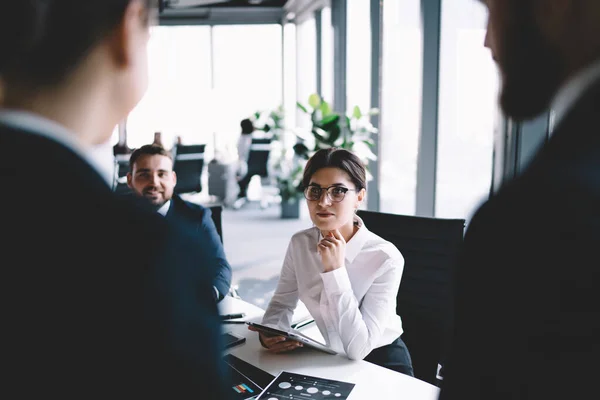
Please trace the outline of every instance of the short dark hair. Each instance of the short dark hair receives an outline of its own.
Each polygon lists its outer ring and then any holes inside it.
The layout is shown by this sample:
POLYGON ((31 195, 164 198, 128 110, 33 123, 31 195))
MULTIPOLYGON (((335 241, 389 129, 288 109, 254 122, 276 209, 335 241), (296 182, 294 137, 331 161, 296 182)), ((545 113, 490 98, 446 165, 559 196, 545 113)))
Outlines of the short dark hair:
POLYGON ((130 172, 133 172, 133 168, 138 159, 143 155, 159 155, 167 157, 173 162, 172 154, 161 146, 153 144, 147 144, 149 145, 144 145, 139 148, 135 149, 131 155, 129 161, 129 168, 130 172))
POLYGON ((323 168, 337 168, 347 173, 358 191, 366 187, 366 170, 363 162, 352 152, 345 149, 333 147, 319 150, 309 159, 304 169, 302 184, 303 188, 307 188, 313 175, 319 170, 323 168))
MULTIPOLYGON (((59 83, 67 76, 70 71, 82 61, 89 50, 107 36, 122 20, 127 7, 133 0, 19 0, 11 2, 11 8, 2 10, 0 21, 0 74, 5 81, 29 85, 51 85, 59 83)), ((158 0, 142 0, 150 10, 153 4, 158 5, 158 0)))
POLYGON ((255 128, 251 120, 246 118, 241 121, 240 125, 242 129, 242 133, 245 134, 249 134, 253 132, 255 128))

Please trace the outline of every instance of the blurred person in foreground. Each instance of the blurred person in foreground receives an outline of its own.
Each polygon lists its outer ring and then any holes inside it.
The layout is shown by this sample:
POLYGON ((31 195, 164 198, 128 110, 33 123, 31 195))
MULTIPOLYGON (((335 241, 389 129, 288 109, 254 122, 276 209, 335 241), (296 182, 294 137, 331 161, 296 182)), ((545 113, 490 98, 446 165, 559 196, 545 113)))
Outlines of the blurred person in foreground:
POLYGON ((198 245, 206 248, 206 254, 213 258, 208 264, 206 259, 202 259, 199 268, 209 268, 211 272, 213 285, 212 291, 215 301, 220 301, 228 294, 231 284, 232 270, 226 258, 222 242, 212 217, 212 213, 210 208, 184 200, 173 192, 177 182, 177 176, 173 169, 173 160, 170 152, 155 144, 142 146, 134 151, 130 158, 130 170, 127 174, 127 184, 132 189, 133 193, 147 200, 156 211, 168 220, 186 227, 198 240, 198 245))
POLYGON ((225 398, 222 374, 220 331, 217 310, 212 297, 210 281, 197 266, 198 260, 209 260, 187 232, 177 229, 153 210, 141 208, 114 194, 92 155, 94 148, 108 141, 115 125, 133 109, 147 88, 147 48, 150 24, 156 19, 154 3, 146 0, 20 0, 0 15, 0 74, 4 83, 4 97, 0 117, 0 143, 5 152, 0 161, 0 177, 12 194, 1 197, 0 206, 6 212, 2 220, 2 292, 6 300, 2 308, 2 363, 5 368, 5 390, 27 399, 39 394, 70 399, 93 398, 225 398), (206 282, 206 288, 198 288, 198 282, 206 282))
POLYGON ((598 249, 600 245, 600 135, 596 126, 600 110, 600 0, 486 0, 489 18, 485 43, 499 67, 502 78, 500 103, 505 115, 518 121, 530 119, 550 108, 556 118, 551 136, 521 175, 508 183, 479 208, 469 225, 457 271, 454 333, 451 356, 446 366, 440 398, 444 400, 587 398, 597 392, 596 378, 600 347, 597 323, 600 316, 598 249))

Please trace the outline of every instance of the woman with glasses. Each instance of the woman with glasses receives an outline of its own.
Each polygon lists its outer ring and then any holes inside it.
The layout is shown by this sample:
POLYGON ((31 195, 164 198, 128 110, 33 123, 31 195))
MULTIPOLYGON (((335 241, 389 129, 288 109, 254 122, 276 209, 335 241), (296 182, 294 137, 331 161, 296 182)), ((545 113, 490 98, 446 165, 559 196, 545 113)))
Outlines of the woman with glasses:
MULTIPOLYGON (((368 230, 356 213, 366 194, 366 171, 360 159, 350 151, 336 148, 318 150, 309 160, 304 170, 303 186, 313 227, 296 233, 289 244, 276 290, 261 322, 286 330, 290 329, 292 316, 299 299, 305 304, 327 343, 332 349, 353 359, 363 359, 408 375, 413 375, 412 364, 408 350, 400 337, 403 331, 400 317, 396 313, 396 300, 404 265, 404 259, 396 247, 368 230)), ((288 340, 281 336, 270 337, 259 332, 261 344, 274 353, 288 352, 302 346, 299 342, 288 340)))

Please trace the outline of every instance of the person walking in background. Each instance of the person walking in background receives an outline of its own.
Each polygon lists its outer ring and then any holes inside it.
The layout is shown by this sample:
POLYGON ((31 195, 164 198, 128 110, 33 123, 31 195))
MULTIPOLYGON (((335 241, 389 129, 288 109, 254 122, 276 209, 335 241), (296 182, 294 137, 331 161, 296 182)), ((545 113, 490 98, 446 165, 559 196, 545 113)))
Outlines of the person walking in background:
POLYGON ((208 271, 212 259, 191 234, 148 209, 114 193, 94 157, 94 147, 108 142, 114 127, 135 107, 147 89, 147 46, 150 35, 149 27, 157 18, 154 0, 19 0, 0 14, 0 73, 5 87, 0 119, 0 142, 5 152, 0 161, 0 177, 12 194, 1 197, 0 206, 5 211, 0 228, 5 238, 0 246, 2 257, 2 340, 3 390, 22 398, 57 397, 65 399, 98 398, 128 398, 227 399, 219 321, 208 271))
POLYGON ((154 138, 152 144, 157 146, 164 147, 164 145, 162 139, 162 133, 158 131, 154 133, 154 138))
POLYGON ((485 43, 499 67, 502 78, 500 105, 505 114, 517 121, 528 120, 550 108, 554 115, 554 127, 550 137, 520 176, 505 185, 477 210, 467 230, 456 276, 455 324, 450 357, 446 364, 440 400, 595 398, 600 349, 597 322, 600 318, 600 274, 597 251, 600 246, 600 134, 596 126, 600 110, 600 2, 596 0, 485 0, 489 15, 485 43))
POLYGON ((238 167, 236 176, 237 176, 239 188, 238 199, 242 199, 236 202, 237 208, 246 200, 248 186, 252 177, 248 173, 248 162, 252 140, 252 135, 255 130, 253 123, 250 119, 243 119, 240 124, 241 128, 241 134, 238 140, 237 146, 238 158, 238 167))
POLYGON ((212 261, 200 260, 199 267, 204 268, 208 267, 211 271, 213 286, 213 294, 216 301, 222 300, 228 293, 231 285, 232 269, 226 258, 222 242, 216 227, 211 217, 211 209, 184 200, 173 191, 177 181, 177 175, 173 170, 173 162, 170 152, 159 146, 153 144, 143 146, 135 150, 130 157, 130 170, 127 175, 127 182, 133 193, 148 200, 158 213, 177 224, 183 224, 189 231, 194 232, 197 237, 199 244, 207 249, 206 253, 213 257, 212 261))
MULTIPOLYGON (((351 359, 362 359, 413 377, 412 363, 408 349, 400 337, 403 332, 401 318, 396 313, 396 299, 404 267, 404 258, 394 245, 369 231, 356 212, 366 194, 366 171, 364 165, 356 155, 345 149, 330 148, 317 151, 308 161, 304 169, 303 186, 313 227, 295 234, 289 244, 276 290, 265 312, 262 322, 285 330, 290 330, 292 316, 299 299, 305 304, 327 343, 333 350, 345 354, 351 359)), ((301 346, 299 342, 287 340, 280 336, 269 337, 259 332, 260 340, 264 347, 275 353, 291 351, 301 346)))

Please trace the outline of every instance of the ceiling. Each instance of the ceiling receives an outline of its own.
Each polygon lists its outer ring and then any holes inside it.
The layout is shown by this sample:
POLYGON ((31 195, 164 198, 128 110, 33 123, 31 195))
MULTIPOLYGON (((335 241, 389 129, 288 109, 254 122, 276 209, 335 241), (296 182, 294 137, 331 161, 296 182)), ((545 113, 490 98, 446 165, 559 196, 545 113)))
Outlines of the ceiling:
POLYGON ((214 7, 225 8, 246 7, 250 7, 254 8, 259 7, 271 7, 282 8, 287 2, 287 0, 164 0, 165 9, 190 8, 204 8, 208 7, 212 8, 214 7))
POLYGON ((159 17, 160 25, 201 25, 240 24, 274 24, 281 23, 284 13, 284 6, 291 1, 285 0, 160 0, 162 9, 159 17))

